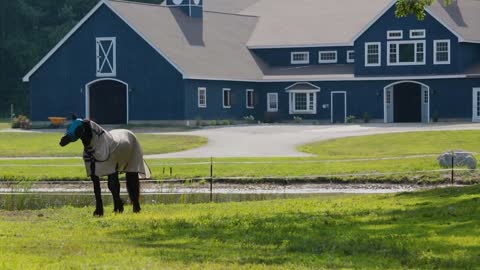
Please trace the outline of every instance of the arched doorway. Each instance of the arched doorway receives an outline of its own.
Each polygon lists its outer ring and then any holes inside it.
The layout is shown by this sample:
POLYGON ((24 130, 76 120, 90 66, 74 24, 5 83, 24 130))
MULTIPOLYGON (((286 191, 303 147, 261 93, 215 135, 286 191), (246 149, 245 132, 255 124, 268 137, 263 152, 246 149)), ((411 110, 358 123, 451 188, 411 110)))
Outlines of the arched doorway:
POLYGON ((90 82, 86 87, 86 117, 100 124, 128 124, 128 84, 115 79, 100 79, 90 82))
POLYGON ((430 116, 430 88, 425 84, 413 81, 400 81, 389 85, 384 88, 384 121, 387 123, 410 123, 421 122, 428 123, 430 116))

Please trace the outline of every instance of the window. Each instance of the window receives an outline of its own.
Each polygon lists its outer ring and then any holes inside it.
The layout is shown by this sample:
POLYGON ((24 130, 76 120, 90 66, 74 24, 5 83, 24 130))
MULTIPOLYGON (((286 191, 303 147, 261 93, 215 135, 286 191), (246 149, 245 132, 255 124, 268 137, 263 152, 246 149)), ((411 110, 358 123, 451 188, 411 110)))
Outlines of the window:
POLYGON ((422 91, 424 91, 424 93, 423 100, 424 104, 428 104, 429 102, 429 91, 430 90, 426 89, 422 91))
POLYGON ((337 51, 321 51, 323 52, 319 52, 319 63, 337 63, 337 51))
POLYGON ((389 48, 387 60, 387 65, 421 65, 425 64, 425 41, 396 41, 394 42, 387 42, 388 48, 389 48))
POLYGON ((355 54, 353 50, 348 50, 347 53, 347 63, 354 63, 355 61, 355 54))
POLYGON ((309 52, 292 52, 291 55, 291 64, 309 64, 309 52))
POLYGON ((380 66, 381 64, 381 46, 380 42, 375 42, 373 43, 365 43, 365 66, 380 66))
POLYGON ((450 40, 435 40, 434 43, 434 64, 450 64, 450 40))
POLYGON ((391 31, 387 31, 387 39, 402 39, 403 37, 403 31, 401 30, 393 30, 391 31))
POLYGON ((96 71, 97 77, 112 76, 116 76, 116 37, 103 37, 101 38, 96 38, 96 71))
POLYGON ((201 108, 205 108, 207 107, 207 103, 206 88, 198 88, 198 107, 201 108))
POLYGON ((316 114, 316 92, 309 91, 302 92, 304 91, 300 91, 298 92, 291 92, 289 93, 290 97, 290 113, 293 114, 316 114))
POLYGON ((252 89, 247 89, 246 92, 246 108, 253 109, 254 107, 254 90, 252 89))
POLYGON ((386 102, 386 104, 391 104, 391 98, 392 92, 389 90, 387 90, 386 93, 386 98, 385 96, 386 102))
POLYGON ((268 93, 267 96, 267 111, 270 112, 277 112, 278 110, 278 93, 268 93))
POLYGON ((223 108, 231 108, 231 89, 224 88, 223 91, 223 108))
POLYGON ((410 30, 410 37, 411 39, 424 38, 426 37, 426 30, 422 30, 424 29, 420 30, 410 30))

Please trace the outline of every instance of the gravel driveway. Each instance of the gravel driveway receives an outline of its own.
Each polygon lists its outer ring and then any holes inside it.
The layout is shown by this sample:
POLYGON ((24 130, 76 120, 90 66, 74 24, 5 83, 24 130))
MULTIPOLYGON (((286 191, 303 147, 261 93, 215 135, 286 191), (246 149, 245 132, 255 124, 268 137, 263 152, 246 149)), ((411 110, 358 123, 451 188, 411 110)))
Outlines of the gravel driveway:
POLYGON ((465 130, 480 129, 480 124, 473 123, 453 124, 441 123, 443 124, 377 124, 355 125, 262 125, 240 126, 213 128, 207 128, 199 130, 183 132, 177 132, 172 134, 195 135, 207 137, 209 141, 208 144, 202 147, 181 152, 156 155, 149 155, 145 158, 187 158, 210 157, 307 157, 311 155, 296 151, 296 147, 303 144, 312 142, 337 138, 366 135, 415 131, 450 130, 465 130))

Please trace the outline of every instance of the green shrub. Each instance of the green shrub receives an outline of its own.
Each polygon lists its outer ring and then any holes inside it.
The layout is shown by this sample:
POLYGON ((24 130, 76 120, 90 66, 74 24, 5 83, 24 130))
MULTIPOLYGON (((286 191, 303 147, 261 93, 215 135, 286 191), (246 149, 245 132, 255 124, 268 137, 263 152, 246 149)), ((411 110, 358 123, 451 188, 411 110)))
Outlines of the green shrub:
POLYGON ((363 119, 364 123, 369 123, 370 122, 370 118, 368 112, 365 112, 363 116, 363 119))
POLYGON ((11 127, 13 128, 30 129, 31 127, 31 122, 29 118, 23 115, 19 115, 19 116, 13 118, 12 121, 11 127))
POLYGON ((357 118, 353 115, 349 115, 348 117, 347 115, 346 122, 349 123, 353 123, 356 119, 357 118))
POLYGON ((298 116, 294 116, 293 119, 295 123, 302 123, 303 119, 302 118, 298 116))

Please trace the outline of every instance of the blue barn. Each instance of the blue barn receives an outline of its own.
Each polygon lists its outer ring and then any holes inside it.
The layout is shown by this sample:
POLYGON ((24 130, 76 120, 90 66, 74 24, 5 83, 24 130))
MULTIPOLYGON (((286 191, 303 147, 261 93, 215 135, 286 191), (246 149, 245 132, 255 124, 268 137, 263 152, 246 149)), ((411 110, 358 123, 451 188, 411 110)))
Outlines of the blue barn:
POLYGON ((67 116, 71 111, 105 124, 172 122, 185 124, 197 120, 242 120, 246 115, 268 122, 291 120, 295 117, 318 122, 344 123, 349 115, 360 119, 366 116, 375 122, 389 122, 480 121, 480 0, 457 0, 447 8, 437 3, 427 9, 425 20, 419 22, 414 16, 395 18, 395 1, 387 0, 167 0, 161 5, 102 0, 22 79, 30 84, 32 121, 41 122, 52 116, 67 116))

